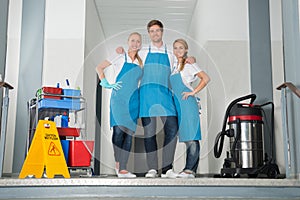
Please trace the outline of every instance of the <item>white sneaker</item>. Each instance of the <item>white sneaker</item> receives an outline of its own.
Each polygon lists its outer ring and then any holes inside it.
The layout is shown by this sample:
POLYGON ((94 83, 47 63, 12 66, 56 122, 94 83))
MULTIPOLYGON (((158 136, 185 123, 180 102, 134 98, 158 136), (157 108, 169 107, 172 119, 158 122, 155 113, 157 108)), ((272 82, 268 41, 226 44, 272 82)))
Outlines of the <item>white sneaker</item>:
POLYGON ((176 173, 171 169, 170 169, 165 173, 167 174, 161 174, 161 177, 164 178, 175 178, 179 175, 176 173))
POLYGON ((157 177, 157 171, 154 169, 152 169, 148 171, 145 176, 147 178, 153 178, 157 177))
POLYGON ((195 178, 195 175, 192 173, 187 173, 183 171, 182 173, 181 171, 180 175, 179 173, 177 177, 180 178, 195 178))
POLYGON ((124 174, 119 173, 116 175, 120 178, 136 178, 136 175, 131 173, 132 172, 128 172, 124 174))

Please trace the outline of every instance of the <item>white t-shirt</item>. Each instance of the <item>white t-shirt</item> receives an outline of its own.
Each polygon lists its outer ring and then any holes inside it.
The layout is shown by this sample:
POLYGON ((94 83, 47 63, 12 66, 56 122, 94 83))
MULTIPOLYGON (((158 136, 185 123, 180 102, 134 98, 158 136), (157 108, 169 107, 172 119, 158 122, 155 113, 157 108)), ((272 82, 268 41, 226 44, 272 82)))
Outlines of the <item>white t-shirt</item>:
POLYGON ((110 55, 106 60, 110 62, 111 63, 110 67, 113 67, 113 72, 115 75, 116 77, 119 74, 125 62, 125 54, 126 54, 127 58, 127 62, 129 63, 133 63, 139 65, 139 63, 137 59, 136 58, 133 62, 131 59, 128 55, 129 54, 125 53, 123 54, 119 54, 115 53, 115 54, 110 55))
MULTIPOLYGON (((191 64, 186 63, 183 69, 180 73, 182 78, 182 80, 185 85, 192 90, 193 90, 192 86, 191 86, 193 82, 197 80, 197 74, 203 70, 198 66, 198 64, 197 63, 191 64)), ((176 61, 173 66, 174 66, 173 69, 172 74, 177 73, 179 72, 178 67, 178 62, 176 61)))

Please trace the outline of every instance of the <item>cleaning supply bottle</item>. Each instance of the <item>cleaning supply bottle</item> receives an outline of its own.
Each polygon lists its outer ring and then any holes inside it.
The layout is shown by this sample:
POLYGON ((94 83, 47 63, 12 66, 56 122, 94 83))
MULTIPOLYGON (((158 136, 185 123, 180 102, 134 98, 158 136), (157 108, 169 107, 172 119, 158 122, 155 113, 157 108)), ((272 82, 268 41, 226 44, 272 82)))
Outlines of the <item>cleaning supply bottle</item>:
POLYGON ((61 127, 61 123, 62 121, 61 116, 63 115, 58 115, 58 114, 54 117, 54 121, 56 125, 56 127, 61 127))
POLYGON ((69 118, 66 112, 65 111, 61 117, 61 127, 66 127, 64 128, 68 127, 68 124, 69 118))

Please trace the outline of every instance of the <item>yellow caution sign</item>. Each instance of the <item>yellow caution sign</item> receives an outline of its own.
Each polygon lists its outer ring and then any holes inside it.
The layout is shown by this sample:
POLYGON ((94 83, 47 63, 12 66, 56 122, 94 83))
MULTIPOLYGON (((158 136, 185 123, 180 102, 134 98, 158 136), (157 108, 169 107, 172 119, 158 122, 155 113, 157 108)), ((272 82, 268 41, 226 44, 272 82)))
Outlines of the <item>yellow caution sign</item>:
POLYGON ((20 173, 19 178, 24 178, 28 176, 33 175, 37 178, 41 178, 45 169, 47 178, 54 178, 55 175, 61 175, 66 178, 70 178, 70 176, 64 156, 64 155, 56 127, 54 122, 45 120, 39 120, 28 154, 24 162, 22 169, 20 173))

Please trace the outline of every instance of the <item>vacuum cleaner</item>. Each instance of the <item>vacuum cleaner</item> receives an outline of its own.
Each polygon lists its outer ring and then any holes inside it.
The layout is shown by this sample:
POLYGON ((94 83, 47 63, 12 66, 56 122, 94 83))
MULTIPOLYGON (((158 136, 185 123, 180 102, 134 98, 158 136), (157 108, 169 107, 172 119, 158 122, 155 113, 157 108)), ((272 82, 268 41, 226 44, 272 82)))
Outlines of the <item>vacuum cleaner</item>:
POLYGON ((224 161, 223 167, 221 170, 221 177, 239 177, 244 174, 251 178, 256 178, 260 174, 266 175, 269 178, 277 178, 280 173, 278 167, 273 158, 274 115, 274 104, 270 102, 260 105, 255 105, 253 104, 256 98, 256 94, 251 94, 236 99, 229 104, 224 117, 222 129, 215 139, 214 152, 215 157, 218 158, 221 156, 224 143, 225 136, 229 137, 229 143, 230 151, 227 151, 227 155, 224 161), (264 142, 264 123, 263 118, 267 118, 263 107, 271 104, 272 111, 271 115, 270 146, 269 156, 265 151, 264 142), (244 101, 250 99, 250 103, 238 103, 244 101), (229 128, 225 129, 228 123, 229 128))

